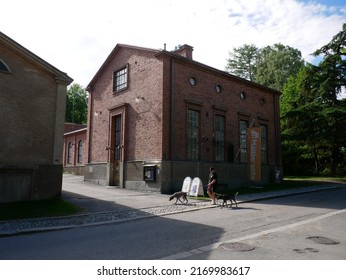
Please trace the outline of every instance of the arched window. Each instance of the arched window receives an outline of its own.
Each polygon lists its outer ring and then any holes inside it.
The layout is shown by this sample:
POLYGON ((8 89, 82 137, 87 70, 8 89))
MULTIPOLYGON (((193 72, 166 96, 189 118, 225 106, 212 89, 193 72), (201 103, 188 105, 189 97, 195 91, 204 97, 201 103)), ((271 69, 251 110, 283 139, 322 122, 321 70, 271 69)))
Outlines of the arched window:
POLYGON ((11 71, 7 64, 1 59, 0 60, 0 72, 9 73, 11 73, 11 71))
POLYGON ((68 152, 67 159, 67 163, 70 164, 72 163, 72 145, 71 141, 68 145, 68 152))
POLYGON ((83 161, 83 142, 81 139, 78 143, 78 163, 82 163, 83 161))

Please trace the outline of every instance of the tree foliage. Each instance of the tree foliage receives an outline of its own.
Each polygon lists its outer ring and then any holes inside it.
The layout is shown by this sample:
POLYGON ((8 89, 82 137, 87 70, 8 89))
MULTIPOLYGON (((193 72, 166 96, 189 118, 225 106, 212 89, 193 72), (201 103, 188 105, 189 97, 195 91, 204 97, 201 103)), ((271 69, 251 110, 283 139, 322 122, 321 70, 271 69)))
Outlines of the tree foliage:
POLYGON ((76 123, 81 124, 85 124, 87 123, 88 101, 88 96, 87 92, 82 86, 77 83, 73 83, 69 88, 67 92, 66 101, 66 105, 65 122, 76 123))
POLYGON ((226 69, 228 72, 238 76, 258 83, 280 91, 283 91, 283 86, 287 81, 290 76, 297 74, 304 64, 300 51, 291 47, 283 45, 279 43, 262 48, 257 48, 254 44, 248 45, 246 44, 241 47, 233 49, 233 52, 230 52, 230 57, 227 62, 226 69))
POLYGON ((268 46, 260 50, 259 57, 256 74, 256 82, 258 83, 277 90, 282 91, 284 85, 287 81, 290 76, 297 74, 304 65, 304 61, 299 50, 288 46, 285 46, 280 43, 272 46, 268 46))
POLYGON ((305 64, 299 50, 281 44, 277 44, 259 49, 252 45, 245 45, 239 48, 235 48, 225 68, 231 73, 283 92, 280 98, 280 102, 282 137, 282 149, 284 169, 285 174, 296 174, 300 173, 328 175, 333 176, 346 174, 346 99, 340 99, 340 92, 346 92, 346 24, 344 24, 343 29, 334 36, 331 41, 317 50, 313 54, 321 58, 319 65, 305 64))
POLYGON ((226 71, 235 75, 251 81, 256 81, 256 76, 257 60, 258 58, 259 50, 254 44, 248 45, 246 44, 241 47, 232 49, 234 51, 229 53, 230 57, 228 60, 226 67, 226 71))
POLYGON ((346 58, 346 25, 344 25, 343 30, 333 37, 332 41, 315 52, 314 55, 322 55, 322 61, 316 66, 309 64, 294 78, 290 79, 284 88, 284 92, 281 98, 283 139, 283 147, 288 149, 283 152, 288 152, 288 156, 295 154, 296 161, 292 160, 288 165, 293 165, 305 160, 314 162, 314 172, 319 174, 326 173, 331 176, 335 176, 339 173, 345 172, 346 140, 346 99, 340 100, 338 97, 342 89, 346 84, 345 74, 346 58), (293 151, 292 146, 300 148, 305 147, 304 151, 303 149, 293 151))

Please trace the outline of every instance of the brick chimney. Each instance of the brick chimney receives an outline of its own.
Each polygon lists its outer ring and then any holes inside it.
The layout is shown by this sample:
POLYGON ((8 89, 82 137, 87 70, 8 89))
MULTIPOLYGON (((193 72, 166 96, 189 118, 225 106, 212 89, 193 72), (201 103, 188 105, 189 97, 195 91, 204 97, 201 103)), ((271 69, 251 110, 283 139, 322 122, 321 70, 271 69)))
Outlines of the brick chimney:
POLYGON ((192 57, 193 47, 186 44, 185 44, 181 46, 180 45, 172 52, 179 55, 180 55, 187 58, 188 59, 192 60, 193 59, 192 57))

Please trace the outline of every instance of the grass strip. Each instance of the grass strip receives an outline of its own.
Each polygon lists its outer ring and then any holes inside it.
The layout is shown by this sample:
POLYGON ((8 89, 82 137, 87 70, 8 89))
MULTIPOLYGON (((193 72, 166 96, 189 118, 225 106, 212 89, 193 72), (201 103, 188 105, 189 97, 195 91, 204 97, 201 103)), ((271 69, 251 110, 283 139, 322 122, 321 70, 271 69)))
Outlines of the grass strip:
POLYGON ((58 199, 37 201, 16 202, 0 204, 0 221, 16 220, 25 219, 39 218, 61 216, 66 216, 76 214, 82 211, 80 208, 70 203, 65 201, 60 198, 56 198, 58 199))

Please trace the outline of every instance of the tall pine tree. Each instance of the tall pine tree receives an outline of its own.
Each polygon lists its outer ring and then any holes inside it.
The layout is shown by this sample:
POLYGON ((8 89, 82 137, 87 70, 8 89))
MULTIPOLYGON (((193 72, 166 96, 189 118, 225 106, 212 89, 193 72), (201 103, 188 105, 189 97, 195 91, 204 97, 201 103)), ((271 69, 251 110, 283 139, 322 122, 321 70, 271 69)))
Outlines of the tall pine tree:
POLYGON ((282 97, 283 135, 284 143, 290 145, 295 145, 301 149, 297 155, 300 158, 304 157, 314 159, 317 174, 324 170, 328 171, 330 176, 336 176, 339 170, 341 174, 345 167, 346 143, 346 100, 339 98, 340 93, 346 85, 346 81, 345 77, 346 73, 346 25, 344 25, 343 30, 333 37, 332 41, 315 52, 314 54, 322 56, 322 61, 316 66, 309 64, 305 68, 295 80, 291 80, 285 87, 284 93, 282 97))

